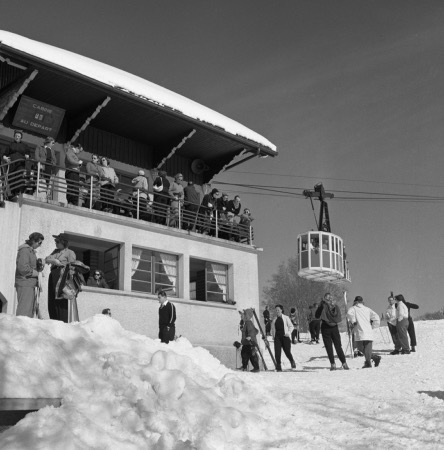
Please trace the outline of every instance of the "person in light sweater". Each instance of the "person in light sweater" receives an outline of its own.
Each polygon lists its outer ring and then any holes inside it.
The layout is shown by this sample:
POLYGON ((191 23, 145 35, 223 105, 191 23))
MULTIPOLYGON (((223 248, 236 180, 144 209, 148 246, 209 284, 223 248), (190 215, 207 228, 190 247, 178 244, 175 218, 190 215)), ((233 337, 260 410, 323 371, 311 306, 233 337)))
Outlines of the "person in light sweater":
POLYGON ((395 350, 390 354, 410 354, 410 349, 409 345, 408 332, 409 321, 408 319, 409 315, 407 306, 402 302, 403 296, 401 295, 396 295, 395 298, 396 306, 397 326, 396 324, 399 342, 398 347, 395 347, 395 350))
POLYGON ((397 329, 396 325, 397 323, 397 319, 396 315, 397 311, 395 304, 395 299, 391 295, 388 299, 389 305, 383 315, 383 318, 386 319, 387 323, 395 348, 399 348, 400 346, 398 342, 399 341, 397 333, 397 329))

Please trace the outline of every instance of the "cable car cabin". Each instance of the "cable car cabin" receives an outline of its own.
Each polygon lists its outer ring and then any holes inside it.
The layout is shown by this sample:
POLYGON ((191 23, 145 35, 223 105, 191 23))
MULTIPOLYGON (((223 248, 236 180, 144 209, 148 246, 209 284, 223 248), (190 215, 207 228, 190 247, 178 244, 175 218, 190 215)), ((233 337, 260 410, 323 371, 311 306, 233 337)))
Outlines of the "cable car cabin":
POLYGON ((350 281, 350 276, 342 239, 338 236, 328 232, 314 231, 298 235, 298 276, 307 279, 315 281, 337 282, 350 281))

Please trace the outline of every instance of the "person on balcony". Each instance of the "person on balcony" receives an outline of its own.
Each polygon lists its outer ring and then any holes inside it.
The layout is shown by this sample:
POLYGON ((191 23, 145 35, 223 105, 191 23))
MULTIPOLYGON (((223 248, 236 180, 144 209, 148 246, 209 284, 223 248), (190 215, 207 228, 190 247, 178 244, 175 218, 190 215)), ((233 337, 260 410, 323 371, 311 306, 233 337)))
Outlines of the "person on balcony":
POLYGON ((153 184, 154 196, 154 202, 153 206, 154 214, 154 222, 161 224, 166 225, 167 221, 168 210, 171 198, 169 192, 170 187, 170 183, 167 177, 167 171, 160 170, 153 184))
POLYGON ((233 222, 235 216, 239 216, 241 208, 241 200, 239 195, 236 195, 233 200, 229 200, 228 202, 227 209, 227 216, 229 221, 233 222))
POLYGON ((193 181, 188 181, 188 185, 184 189, 184 205, 185 209, 184 218, 184 228, 191 231, 195 231, 197 218, 200 202, 200 196, 196 189, 193 181))
POLYGON ((62 270, 67 264, 76 262, 76 256, 74 252, 68 248, 69 244, 69 240, 66 234, 61 233, 58 235, 53 235, 55 241, 56 247, 50 255, 45 258, 45 263, 50 264, 51 269, 48 281, 48 311, 50 319, 68 322, 68 299, 56 299, 56 291, 62 270))
POLYGON ((88 286, 92 287, 110 289, 110 288, 104 277, 104 275, 103 271, 96 269, 93 274, 93 276, 88 278, 87 285, 88 286))
POLYGON ((116 174, 114 168, 110 167, 109 161, 107 157, 102 156, 100 159, 101 183, 102 194, 103 211, 108 212, 115 212, 115 206, 114 206, 116 186, 119 182, 119 179, 116 174))
POLYGON ((204 195, 199 211, 199 213, 201 218, 200 233, 208 235, 213 233, 212 221, 215 215, 216 211, 217 198, 219 197, 219 190, 214 187, 209 194, 204 195))
POLYGON ((55 142, 54 137, 46 137, 42 145, 37 146, 35 150, 35 160, 40 163, 40 171, 41 177, 46 177, 47 181, 49 182, 51 175, 55 174, 56 170, 55 166, 57 161, 54 148, 55 142))
POLYGON ((171 198, 169 218, 170 226, 179 226, 180 217, 178 216, 182 215, 182 209, 184 201, 184 189, 182 184, 183 180, 183 174, 179 173, 175 175, 174 181, 170 185, 169 194, 171 198), (171 225, 171 221, 173 221, 173 225, 171 225))
POLYGON ((83 163, 78 156, 78 155, 83 149, 81 145, 74 146, 69 144, 65 149, 66 150, 65 161, 65 178, 67 185, 67 194, 66 192, 67 203, 72 205, 79 206, 79 196, 80 174, 80 165, 83 163))
POLYGON ((38 285, 38 279, 39 273, 37 269, 37 264, 36 249, 42 244, 44 237, 41 233, 35 232, 30 235, 28 240, 18 248, 16 263, 15 286, 17 293, 17 306, 16 315, 34 318, 34 309, 36 298, 36 289, 38 285))
POLYGON ((238 228, 238 236, 235 237, 241 242, 245 241, 249 244, 251 244, 251 234, 250 232, 251 224, 254 219, 251 215, 251 211, 246 207, 240 217, 238 228))
POLYGON ((27 144, 22 142, 23 134, 22 130, 14 130, 14 141, 7 147, 2 159, 2 164, 10 163, 9 168, 7 167, 5 171, 10 185, 10 196, 13 197, 23 192, 27 191, 31 194, 33 190, 31 177, 33 176, 34 163, 30 158, 31 152, 27 144))
MULTIPOLYGON (((101 171, 99 163, 99 156, 95 154, 91 154, 91 160, 86 165, 86 169, 87 177, 86 182, 88 185, 88 191, 90 196, 91 194, 90 192, 91 188, 91 182, 92 184, 92 209, 101 210, 102 205, 99 200, 100 198, 100 189, 101 171)), ((85 205, 85 206, 89 208, 89 195, 85 205)))

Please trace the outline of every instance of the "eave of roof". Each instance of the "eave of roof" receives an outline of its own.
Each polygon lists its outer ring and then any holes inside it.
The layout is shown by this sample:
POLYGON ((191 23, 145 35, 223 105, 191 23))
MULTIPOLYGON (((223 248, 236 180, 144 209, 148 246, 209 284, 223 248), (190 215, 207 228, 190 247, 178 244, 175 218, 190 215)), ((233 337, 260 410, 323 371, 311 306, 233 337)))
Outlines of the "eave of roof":
POLYGON ((276 146, 259 134, 231 119, 189 99, 153 83, 119 69, 83 56, 49 45, 45 44, 8 32, 0 30, 0 47, 7 47, 16 51, 44 61, 50 65, 55 65, 110 87, 114 90, 125 94, 144 102, 149 102, 156 106, 197 121, 204 125, 211 126, 218 130, 222 129, 227 133, 235 137, 246 139, 255 143, 268 155, 277 155, 276 146))

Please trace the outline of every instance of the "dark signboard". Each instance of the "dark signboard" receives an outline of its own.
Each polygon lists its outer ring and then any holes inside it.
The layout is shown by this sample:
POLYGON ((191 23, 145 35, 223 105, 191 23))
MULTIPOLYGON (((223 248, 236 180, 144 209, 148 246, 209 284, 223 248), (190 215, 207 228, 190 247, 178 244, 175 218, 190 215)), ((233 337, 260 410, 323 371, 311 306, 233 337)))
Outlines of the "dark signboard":
POLYGON ((45 136, 50 136, 55 138, 57 135, 65 113, 65 110, 43 102, 24 96, 22 96, 13 121, 13 126, 24 130, 28 130, 45 136))

